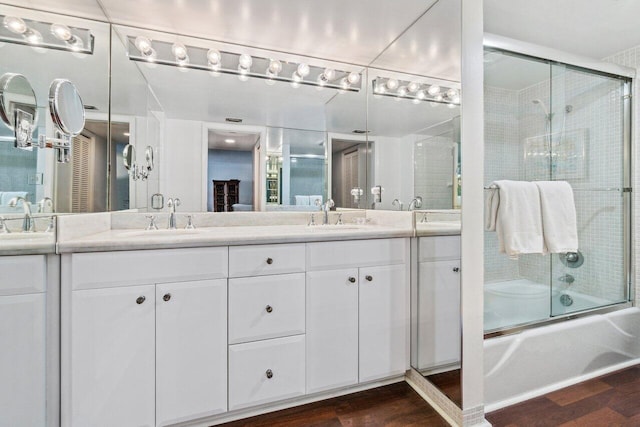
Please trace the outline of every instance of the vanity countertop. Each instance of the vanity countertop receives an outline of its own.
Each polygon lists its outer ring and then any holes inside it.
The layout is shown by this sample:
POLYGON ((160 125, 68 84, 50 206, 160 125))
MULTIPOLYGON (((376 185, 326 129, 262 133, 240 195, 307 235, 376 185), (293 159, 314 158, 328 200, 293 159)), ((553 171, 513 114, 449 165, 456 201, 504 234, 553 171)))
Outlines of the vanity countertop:
POLYGON ((416 236, 419 237, 438 236, 455 235, 459 235, 461 232, 461 225, 459 221, 432 221, 434 222, 416 223, 416 236))
POLYGON ((326 226, 286 225, 240 226, 205 227, 192 230, 179 229, 173 230, 162 229, 149 231, 130 229, 115 229, 58 241, 58 253, 65 253, 134 250, 239 245, 349 240, 387 238, 412 237, 413 231, 411 227, 402 227, 383 225, 362 225, 347 224, 326 226))
POLYGON ((13 232, 13 233, 0 235, 0 256, 21 255, 54 254, 56 249, 55 234, 42 232, 36 233, 30 233, 13 232))

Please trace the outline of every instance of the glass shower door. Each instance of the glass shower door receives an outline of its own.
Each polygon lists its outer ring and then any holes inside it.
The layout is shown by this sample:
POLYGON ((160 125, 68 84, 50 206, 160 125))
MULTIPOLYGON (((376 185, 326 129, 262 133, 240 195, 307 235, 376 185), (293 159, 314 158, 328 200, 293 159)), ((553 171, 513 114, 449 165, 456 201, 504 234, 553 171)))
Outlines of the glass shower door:
POLYGON ((628 134, 625 130, 629 114, 629 82, 620 78, 559 64, 551 63, 551 96, 549 116, 549 179, 566 181, 572 186, 577 214, 579 254, 567 256, 552 254, 550 258, 551 290, 550 300, 551 316, 557 316, 628 301, 627 259, 628 213, 629 193, 624 190, 628 186, 628 134))

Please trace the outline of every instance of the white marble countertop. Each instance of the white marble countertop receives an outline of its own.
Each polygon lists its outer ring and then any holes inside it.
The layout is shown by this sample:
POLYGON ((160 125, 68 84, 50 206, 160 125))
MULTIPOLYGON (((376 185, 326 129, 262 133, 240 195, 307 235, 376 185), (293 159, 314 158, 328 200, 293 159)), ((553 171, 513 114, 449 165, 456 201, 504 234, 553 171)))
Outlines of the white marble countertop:
POLYGON ((459 221, 434 221, 432 222, 420 223, 416 223, 416 236, 419 237, 435 236, 452 235, 459 235, 461 232, 461 225, 459 221))
POLYGON ((55 253, 56 245, 55 233, 36 232, 32 233, 13 232, 8 234, 0 234, 0 255, 14 255, 47 254, 51 254, 55 253))
POLYGON ((193 230, 178 229, 174 230, 162 229, 158 230, 122 229, 110 230, 84 236, 58 241, 58 253, 136 250, 215 246, 326 241, 404 237, 412 237, 414 231, 409 227, 396 227, 385 225, 364 225, 346 224, 325 226, 289 225, 235 226, 204 227, 193 230))

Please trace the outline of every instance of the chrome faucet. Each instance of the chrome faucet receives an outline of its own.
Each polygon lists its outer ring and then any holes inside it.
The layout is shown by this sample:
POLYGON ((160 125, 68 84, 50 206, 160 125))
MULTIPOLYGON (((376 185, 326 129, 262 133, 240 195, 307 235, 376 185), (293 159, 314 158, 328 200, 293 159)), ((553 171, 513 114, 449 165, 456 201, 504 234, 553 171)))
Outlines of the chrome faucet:
POLYGON ((169 218, 168 229, 177 229, 177 224, 175 212, 177 207, 180 206, 181 203, 179 198, 169 198, 167 202, 167 206, 170 210, 169 218))
POLYGON ((11 233, 6 223, 6 219, 4 217, 0 216, 0 234, 7 234, 11 233))
POLYGON ((412 210, 421 208, 422 207, 422 203, 423 201, 421 196, 416 196, 410 203, 408 207, 408 211, 412 211, 412 210))
POLYGON ((45 197, 39 201, 37 205, 38 205, 38 211, 41 213, 51 212, 52 213, 54 211, 53 206, 53 200, 49 197, 45 197), (51 209, 48 212, 47 209, 51 209))
POLYGON ((22 231, 25 232, 35 232, 35 223, 32 218, 31 203, 21 196, 13 197, 9 202, 9 207, 17 207, 18 202, 22 201, 23 210, 25 215, 24 215, 22 231))
POLYGON ((566 274, 562 276, 557 279, 568 284, 571 284, 575 282, 575 277, 569 274, 566 274))
POLYGON ((324 204, 321 205, 320 204, 317 200, 317 204, 320 205, 320 209, 323 213, 323 225, 328 225, 329 223, 328 214, 331 208, 335 206, 335 204, 333 200, 332 199, 328 199, 324 204))
POLYGON ((402 211, 403 207, 403 203, 398 199, 397 198, 392 201, 392 206, 398 206, 398 210, 401 211, 402 211))

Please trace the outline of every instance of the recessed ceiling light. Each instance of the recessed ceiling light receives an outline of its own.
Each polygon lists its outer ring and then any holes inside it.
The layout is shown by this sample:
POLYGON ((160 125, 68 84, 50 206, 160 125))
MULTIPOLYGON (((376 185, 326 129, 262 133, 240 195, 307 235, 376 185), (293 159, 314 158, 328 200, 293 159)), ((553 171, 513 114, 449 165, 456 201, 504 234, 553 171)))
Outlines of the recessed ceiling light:
POLYGON ((224 140, 225 143, 229 144, 233 144, 237 141, 234 139, 228 138, 224 140))

